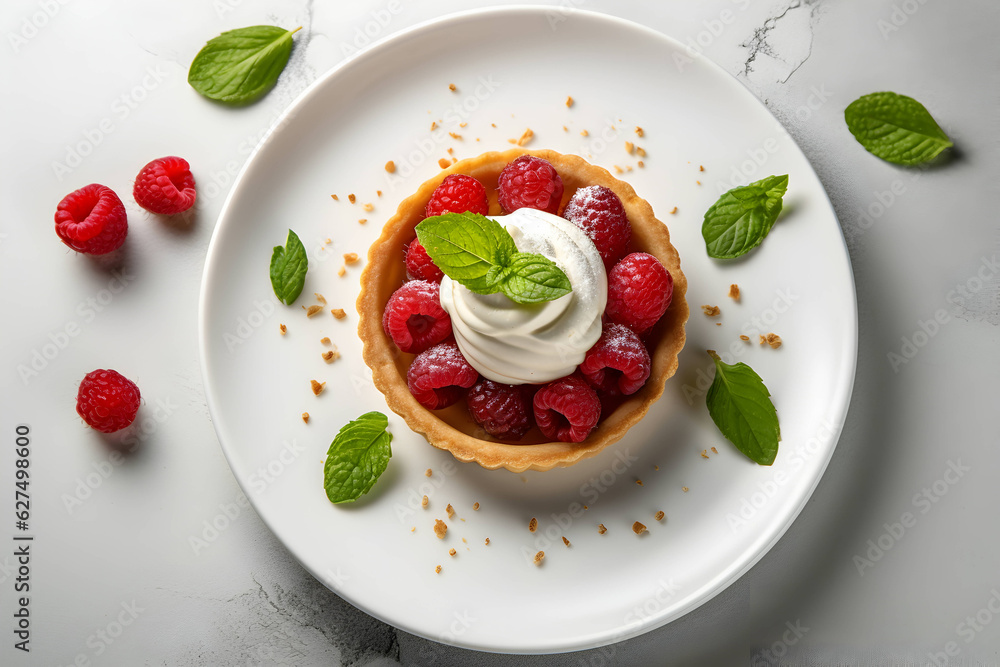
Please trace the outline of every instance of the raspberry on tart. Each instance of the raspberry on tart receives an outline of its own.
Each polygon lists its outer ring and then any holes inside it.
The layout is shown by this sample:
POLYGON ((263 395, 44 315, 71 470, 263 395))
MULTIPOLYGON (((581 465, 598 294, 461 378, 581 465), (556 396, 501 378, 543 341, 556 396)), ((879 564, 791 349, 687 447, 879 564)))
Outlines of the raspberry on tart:
POLYGON ((525 435, 534 423, 532 401, 537 387, 533 385, 512 385, 499 383, 482 377, 469 391, 466 398, 470 412, 473 418, 488 434, 497 438, 516 441, 525 435))
POLYGON ((595 391, 580 376, 572 375, 554 381, 539 389, 533 398, 533 408, 536 423, 543 434, 550 438, 564 442, 583 442, 597 425, 601 414, 601 403, 595 391))
POLYGON ((441 343, 422 352, 414 359, 407 372, 407 384, 411 393, 421 405, 430 410, 438 410, 449 406, 459 401, 465 393, 465 389, 474 385, 479 377, 478 373, 465 359, 453 341, 441 343))
POLYGON ((409 244, 407 248, 405 257, 406 271, 407 278, 411 280, 423 280, 440 283, 444 275, 442 271, 434 264, 427 253, 425 248, 421 245, 417 239, 413 239, 409 244))
POLYGON ((650 330, 659 320, 670 306, 674 289, 674 283, 670 273, 656 257, 644 252, 635 252, 623 258, 608 274, 608 303, 605 315, 609 321, 624 324, 641 336, 650 330))
POLYGON ((506 165, 501 172, 498 181, 498 200, 504 211, 509 213, 523 207, 538 209, 554 214, 558 211, 564 191, 564 185, 559 174, 550 162, 542 158, 530 155, 522 155, 506 165))
POLYGON ((450 317, 446 311, 441 307, 439 298, 440 286, 436 283, 420 280, 413 280, 405 283, 393 293, 385 307, 383 317, 383 329, 401 351, 409 353, 419 353, 449 337, 452 331, 450 317))
POLYGON ((486 190, 482 183, 473 177, 462 174, 451 174, 435 189, 425 208, 426 218, 450 212, 457 213, 469 212, 485 215, 488 211, 488 198, 486 190))
POLYGON ((631 227, 621 201, 613 191, 599 184, 578 189, 570 199, 563 212, 562 216, 582 229, 594 243, 600 253, 608 272, 624 254, 631 237, 631 227))
POLYGON ((619 394, 630 395, 641 389, 649 377, 651 369, 651 360, 648 352, 639 338, 633 331, 621 324, 610 323, 605 326, 600 338, 587 354, 579 369, 588 382, 596 389, 611 395, 619 394))

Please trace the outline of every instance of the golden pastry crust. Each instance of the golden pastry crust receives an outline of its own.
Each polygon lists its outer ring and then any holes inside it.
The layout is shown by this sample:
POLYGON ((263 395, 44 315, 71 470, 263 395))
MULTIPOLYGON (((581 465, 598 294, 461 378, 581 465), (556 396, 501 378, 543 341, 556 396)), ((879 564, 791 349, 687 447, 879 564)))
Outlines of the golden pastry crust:
POLYGON ((369 251, 357 304, 364 362, 371 368, 375 386, 384 394, 389 408, 404 418, 411 430, 423 435, 431 445, 448 451, 462 462, 474 461, 487 469, 503 468, 515 472, 567 466, 592 456, 623 437, 629 428, 638 422, 662 394, 665 382, 676 372, 679 353, 683 347, 689 310, 685 297, 687 283, 666 226, 655 217, 649 204, 637 195, 630 185, 613 177, 607 170, 588 163, 582 158, 546 150, 519 149, 493 152, 457 162, 420 186, 416 193, 403 201, 369 251), (425 206, 435 188, 450 174, 459 173, 479 178, 489 193, 490 215, 502 214, 496 195, 498 176, 505 165, 524 153, 547 159, 559 173, 565 187, 561 209, 578 188, 599 184, 613 190, 622 201, 633 229, 629 252, 640 250, 657 256, 673 277, 673 297, 669 309, 646 338, 651 358, 651 373, 646 385, 607 413, 587 439, 579 443, 549 442, 535 427, 517 444, 502 442, 486 434, 471 418, 464 401, 440 411, 431 411, 421 406, 407 389, 406 372, 415 355, 402 353, 382 330, 382 314, 390 295, 406 280, 403 248, 415 237, 414 227, 423 219, 425 206))

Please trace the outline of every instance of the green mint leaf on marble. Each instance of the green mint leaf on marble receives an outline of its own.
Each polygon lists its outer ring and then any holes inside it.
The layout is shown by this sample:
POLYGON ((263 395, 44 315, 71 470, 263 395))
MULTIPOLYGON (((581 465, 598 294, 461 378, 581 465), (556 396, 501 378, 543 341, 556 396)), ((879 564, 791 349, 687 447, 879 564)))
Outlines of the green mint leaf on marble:
POLYGON ((860 97, 845 109, 845 120, 850 131, 862 146, 871 153, 891 163, 907 166, 920 164, 930 161, 953 143, 922 104, 913 98, 891 92, 877 92, 860 97))
POLYGON ((274 26, 253 26, 225 32, 209 41, 198 53, 189 68, 188 82, 196 91, 213 100, 236 105, 247 104, 261 97, 271 90, 288 62, 293 43, 292 35, 302 28, 290 31, 274 26))

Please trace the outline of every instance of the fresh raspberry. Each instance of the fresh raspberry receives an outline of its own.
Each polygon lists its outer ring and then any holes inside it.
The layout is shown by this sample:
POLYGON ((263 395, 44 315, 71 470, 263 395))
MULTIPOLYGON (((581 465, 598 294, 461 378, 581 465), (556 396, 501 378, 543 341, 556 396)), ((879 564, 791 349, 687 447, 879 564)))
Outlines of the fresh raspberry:
POLYGON ((411 393, 421 405, 430 410, 437 410, 450 406, 462 398, 464 390, 475 384, 479 376, 477 371, 467 362, 454 341, 449 341, 430 348, 416 356, 407 372, 407 383, 411 393))
POLYGON ((133 194, 137 203, 148 211, 158 214, 176 214, 187 210, 194 204, 196 197, 195 182, 187 161, 179 157, 169 156, 151 161, 140 171, 135 180, 133 194))
POLYGON ((127 217, 125 209, 119 197, 108 187, 97 184, 90 184, 65 196, 59 204, 55 216, 55 229, 57 234, 65 244, 76 251, 94 255, 102 255, 117 249, 123 244, 127 234, 127 217))
POLYGON ((668 308, 672 299, 673 283, 671 275, 663 266, 657 258, 647 253, 637 252, 628 255, 615 265, 608 275, 608 297, 605 315, 609 321, 626 325, 640 336, 652 328, 668 308))
POLYGON ((407 276, 411 280, 424 280, 437 283, 440 283, 444 274, 433 262, 424 248, 417 239, 413 239, 409 245, 406 252, 405 260, 407 276))
POLYGON ((516 440, 522 438, 533 425, 532 410, 532 401, 535 385, 508 385, 482 378, 469 391, 466 397, 470 412, 475 421, 490 435, 501 439, 516 440))
POLYGON ((621 201, 613 191, 603 186, 595 185, 578 189, 571 198, 563 212, 563 217, 584 231, 594 243, 604 261, 606 270, 610 270, 624 253, 631 236, 631 227, 621 201))
POLYGON ((601 404, 596 392, 579 375, 570 375, 554 381, 541 388, 535 395, 533 401, 534 414, 537 425, 545 436, 564 442, 582 442, 597 425, 601 412, 601 404))
POLYGON ((87 374, 80 384, 77 399, 77 412, 89 426, 103 433, 112 433, 128 426, 134 421, 140 404, 140 393, 137 385, 116 371, 99 369, 87 374))
POLYGON ((417 354, 449 337, 452 332, 450 317, 440 304, 440 286, 432 281, 414 280, 405 283, 390 296, 383 315, 383 326, 386 333, 403 352, 417 354))
POLYGON ((508 213, 524 207, 546 211, 553 214, 557 213, 564 190, 562 181, 552 164, 541 158, 528 155, 522 155, 506 165, 499 176, 498 187, 498 199, 503 209, 508 213))
POLYGON ((623 325, 611 323, 605 326, 598 341, 586 354, 584 361, 580 364, 579 369, 590 384, 600 391, 613 395, 620 393, 626 395, 633 394, 644 385, 651 372, 651 360, 646 348, 635 333, 623 325))
POLYGON ((451 174, 434 190, 425 210, 425 217, 431 217, 450 212, 457 213, 469 212, 486 215, 488 211, 488 202, 486 189, 475 177, 459 174, 451 174))

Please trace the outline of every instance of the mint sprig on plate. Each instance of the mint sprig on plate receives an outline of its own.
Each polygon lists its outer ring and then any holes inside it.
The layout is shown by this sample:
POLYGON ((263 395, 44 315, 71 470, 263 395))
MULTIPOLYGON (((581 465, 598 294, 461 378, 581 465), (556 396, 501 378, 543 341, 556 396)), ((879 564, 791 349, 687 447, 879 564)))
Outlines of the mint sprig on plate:
POLYGON ((188 82, 198 92, 211 99, 231 104, 247 104, 266 94, 275 84, 289 59, 293 43, 292 35, 302 27, 290 31, 279 27, 262 25, 227 31, 209 41, 197 54, 189 69, 188 82))
POLYGON ((862 146, 871 153, 891 163, 907 166, 928 162, 953 144, 925 107, 915 99, 891 92, 876 92, 861 97, 850 104, 845 110, 845 120, 850 131, 862 146))
POLYGON ((510 233, 497 222, 483 215, 470 213, 448 213, 427 218, 416 226, 417 239, 427 252, 430 258, 443 273, 475 293, 486 295, 501 292, 516 303, 531 304, 554 300, 572 292, 572 287, 567 276, 551 259, 539 254, 518 252, 510 233))
POLYGON ((274 247, 270 265, 270 278, 273 290, 278 299, 287 305, 291 305, 300 294, 303 288, 308 267, 308 258, 304 247, 297 235, 292 230, 288 230, 285 247, 279 246, 274 247))
POLYGON ((752 368, 742 362, 732 365, 723 363, 716 352, 708 350, 716 365, 716 375, 706 397, 706 402, 710 415, 722 434, 750 459, 761 465, 771 465, 777 456, 780 431, 776 410, 770 399, 770 394, 760 377, 752 368))
POLYGON ((782 201, 788 185, 788 175, 770 177, 731 190, 722 195, 705 213, 702 229, 708 255, 713 258, 728 259, 741 256, 759 245, 771 230, 782 208, 782 201))
POLYGON ((354 501, 369 492, 379 477, 386 469, 392 454, 391 449, 392 434, 387 431, 388 419, 383 413, 374 411, 362 415, 341 428, 329 448, 324 466, 324 485, 328 499, 336 504, 354 501))

